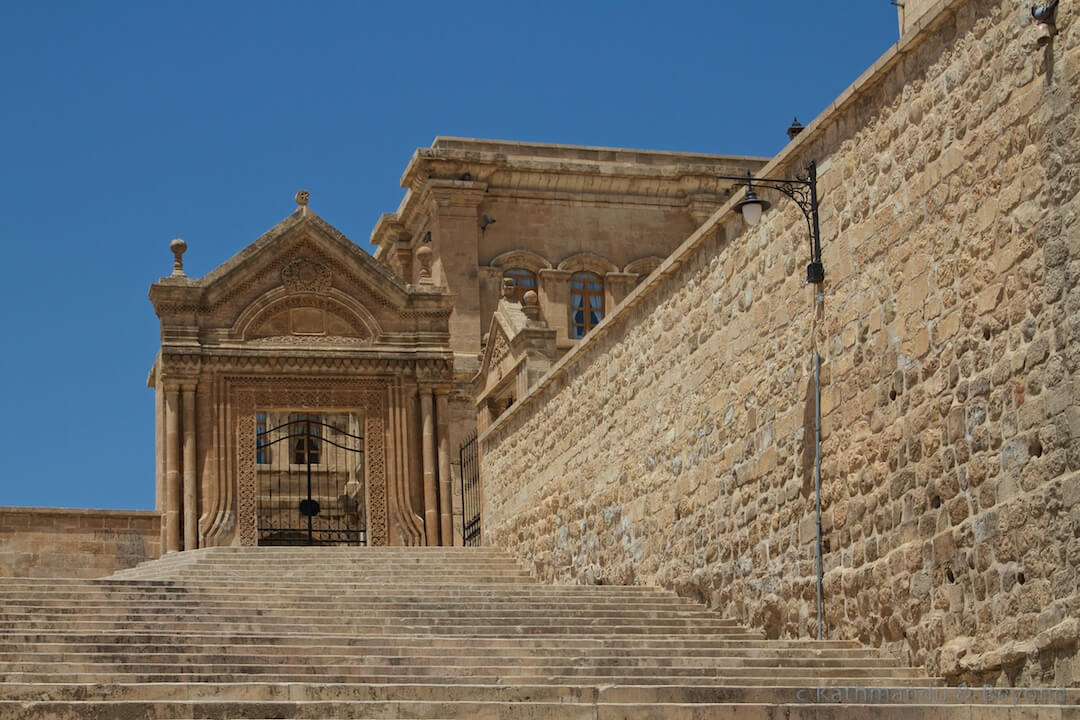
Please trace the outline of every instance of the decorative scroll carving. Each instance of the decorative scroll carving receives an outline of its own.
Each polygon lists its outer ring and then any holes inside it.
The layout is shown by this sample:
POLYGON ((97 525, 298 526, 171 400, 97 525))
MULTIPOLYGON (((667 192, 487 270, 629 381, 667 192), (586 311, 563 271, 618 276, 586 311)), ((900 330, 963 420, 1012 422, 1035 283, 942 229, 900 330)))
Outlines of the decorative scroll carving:
POLYGON ((306 256, 302 256, 288 262, 281 270, 282 281, 287 290, 291 292, 323 293, 331 287, 333 277, 330 268, 325 264, 306 256))
POLYGON ((366 473, 369 483, 368 542, 372 545, 387 545, 388 531, 385 419, 387 408, 388 381, 380 379, 354 379, 311 383, 288 378, 256 379, 236 391, 238 415, 236 419, 238 456, 238 533, 241 546, 257 545, 257 483, 255 457, 255 413, 257 408, 285 408, 299 410, 319 410, 329 408, 347 408, 363 411, 365 418, 365 441, 366 473))
POLYGON ((504 334, 500 333, 496 334, 491 354, 491 359, 490 363, 492 367, 496 366, 509 352, 509 344, 504 334))
POLYGON ((238 519, 237 530, 241 546, 255 546, 257 542, 257 513, 256 508, 257 498, 255 453, 256 449, 255 437, 256 435, 255 394, 252 390, 239 393, 239 414, 236 420, 237 435, 238 501, 237 515, 238 519))
POLYGON ((299 346, 322 345, 368 345, 371 339, 364 337, 317 335, 278 335, 274 336, 258 337, 247 341, 249 345, 284 345, 299 346))

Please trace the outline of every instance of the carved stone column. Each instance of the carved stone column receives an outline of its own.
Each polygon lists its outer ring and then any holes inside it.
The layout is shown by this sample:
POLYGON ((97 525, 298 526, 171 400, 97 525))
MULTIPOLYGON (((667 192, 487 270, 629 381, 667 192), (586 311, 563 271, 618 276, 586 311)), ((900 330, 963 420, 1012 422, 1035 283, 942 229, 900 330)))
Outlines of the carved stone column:
POLYGON ((453 546, 452 497, 451 473, 450 475, 448 387, 440 387, 435 390, 437 433, 438 459, 441 546, 453 546))
POLYGON ((183 430, 183 514, 184 522, 183 545, 184 550, 192 550, 198 548, 198 537, 196 503, 197 470, 196 465, 196 406, 194 385, 183 385, 182 390, 183 430))
POLYGON ((422 452, 425 507, 425 523, 426 545, 433 546, 439 544, 439 521, 435 480, 435 437, 432 398, 431 388, 421 386, 420 391, 422 431, 422 452))
POLYGON ((180 512, 181 498, 179 468, 180 453, 179 440, 179 395, 178 388, 167 385, 165 391, 165 421, 166 429, 165 442, 166 470, 165 474, 166 496, 165 510, 166 540, 165 552, 180 551, 180 512))

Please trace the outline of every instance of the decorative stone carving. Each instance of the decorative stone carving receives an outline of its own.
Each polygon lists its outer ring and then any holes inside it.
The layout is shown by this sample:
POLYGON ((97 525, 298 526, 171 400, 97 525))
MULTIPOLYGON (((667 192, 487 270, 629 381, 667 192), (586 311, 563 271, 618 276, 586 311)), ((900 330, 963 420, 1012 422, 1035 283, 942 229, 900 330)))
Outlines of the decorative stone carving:
POLYGON ((495 338, 493 347, 491 353, 491 366, 494 367, 510 352, 509 344, 505 336, 501 333, 497 333, 495 338))
POLYGON ((170 243, 170 249, 174 255, 173 270, 171 276, 181 278, 186 276, 183 267, 182 255, 187 251, 187 244, 182 238, 175 238, 170 243))
POLYGON ((535 290, 527 290, 522 297, 522 311, 526 316, 530 322, 535 322, 539 321, 540 311, 538 296, 535 290))
POLYGON ((281 272, 282 281, 287 290, 292 292, 323 293, 330 289, 332 282, 332 274, 330 268, 325 264, 305 256, 296 258, 284 266, 281 272))
POLYGON ((252 345, 278 345, 305 346, 318 345, 322 346, 343 345, 369 345, 369 338, 364 337, 329 335, 273 335, 253 338, 247 342, 252 345))
POLYGON ((432 275, 433 252, 430 247, 424 246, 417 250, 416 257, 420 265, 419 274, 419 284, 433 284, 432 275))

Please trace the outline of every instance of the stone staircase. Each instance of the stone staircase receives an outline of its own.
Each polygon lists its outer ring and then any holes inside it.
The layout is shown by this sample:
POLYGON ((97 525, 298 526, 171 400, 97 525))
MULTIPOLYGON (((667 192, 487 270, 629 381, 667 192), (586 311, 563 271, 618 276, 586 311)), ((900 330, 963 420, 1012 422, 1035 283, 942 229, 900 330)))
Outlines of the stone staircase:
POLYGON ((212 548, 175 554, 99 580, 0 579, 0 718, 52 719, 281 718, 425 718, 645 720, 651 718, 974 718, 992 720, 1022 717, 1080 720, 1077 692, 1015 707, 1011 700, 944 688, 935 680, 849 641, 772 641, 673 593, 642 587, 537 585, 507 554, 493 549, 319 548, 212 548))

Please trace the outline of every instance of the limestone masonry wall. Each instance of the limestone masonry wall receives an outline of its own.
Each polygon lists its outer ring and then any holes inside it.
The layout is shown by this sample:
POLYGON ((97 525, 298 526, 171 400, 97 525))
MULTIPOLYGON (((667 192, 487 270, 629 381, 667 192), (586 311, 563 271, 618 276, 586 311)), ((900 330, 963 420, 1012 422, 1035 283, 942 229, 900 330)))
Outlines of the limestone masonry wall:
POLYGON ((1027 5, 1008 0, 943 1, 922 19, 923 31, 903 39, 762 172, 788 177, 814 158, 819 166, 826 285, 821 313, 805 277, 807 229, 794 202, 772 195, 775 206, 756 228, 747 229, 727 205, 691 237, 600 326, 481 436, 485 543, 508 548, 545 582, 661 584, 780 637, 816 634, 813 449, 813 352, 822 354, 824 588, 826 636, 875 644, 952 681, 1079 685, 1080 417, 1076 377, 1080 356, 1080 133, 1080 7, 1066 2, 1057 9, 1059 34, 1048 47, 1037 47, 1027 5))
POLYGON ((152 511, 107 510, 21 507, 0 507, 0 577, 102 577, 160 555, 160 514, 152 511))

